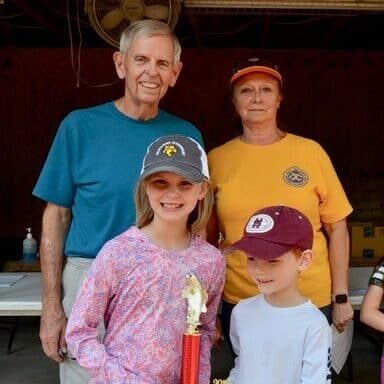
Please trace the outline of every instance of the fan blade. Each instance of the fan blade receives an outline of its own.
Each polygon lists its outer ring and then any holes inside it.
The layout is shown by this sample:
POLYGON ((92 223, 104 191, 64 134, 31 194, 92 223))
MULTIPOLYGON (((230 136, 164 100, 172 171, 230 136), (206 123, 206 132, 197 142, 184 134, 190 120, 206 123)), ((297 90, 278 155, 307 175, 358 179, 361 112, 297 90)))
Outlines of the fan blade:
POLYGON ((153 5, 151 6, 147 6, 145 9, 145 13, 144 15, 149 18, 159 20, 163 20, 168 19, 169 15, 169 8, 165 6, 159 5, 153 5))
POLYGON ((133 23, 137 21, 143 20, 142 19, 142 17, 138 15, 134 16, 131 16, 129 19, 130 22, 133 23))
POLYGON ((124 15, 122 12, 120 8, 116 8, 105 15, 101 21, 101 26, 107 30, 109 30, 114 28, 124 19, 124 15))

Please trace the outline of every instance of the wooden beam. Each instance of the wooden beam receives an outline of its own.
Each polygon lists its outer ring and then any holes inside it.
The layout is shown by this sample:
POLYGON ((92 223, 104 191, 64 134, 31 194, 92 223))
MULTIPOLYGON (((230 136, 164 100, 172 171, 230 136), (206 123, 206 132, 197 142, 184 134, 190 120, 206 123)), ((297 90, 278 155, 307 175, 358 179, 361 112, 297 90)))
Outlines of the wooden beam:
POLYGON ((299 1, 291 0, 210 0, 184 0, 184 7, 189 8, 197 7, 208 8, 253 8, 286 9, 305 9, 344 10, 367 11, 384 11, 384 2, 380 0, 303 0, 299 1))

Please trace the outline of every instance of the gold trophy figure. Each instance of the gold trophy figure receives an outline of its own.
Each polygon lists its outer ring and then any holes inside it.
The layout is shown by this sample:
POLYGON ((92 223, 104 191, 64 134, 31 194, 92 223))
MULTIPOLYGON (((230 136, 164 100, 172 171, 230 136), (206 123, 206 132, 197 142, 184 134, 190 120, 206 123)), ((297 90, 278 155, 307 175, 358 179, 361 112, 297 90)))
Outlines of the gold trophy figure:
POLYGON ((200 314, 207 311, 206 303, 208 299, 207 293, 196 276, 193 274, 186 274, 186 285, 182 292, 182 297, 187 300, 187 327, 186 331, 183 335, 182 358, 181 379, 181 384, 198 384, 199 380, 200 341, 201 335, 198 329, 200 322, 200 314))

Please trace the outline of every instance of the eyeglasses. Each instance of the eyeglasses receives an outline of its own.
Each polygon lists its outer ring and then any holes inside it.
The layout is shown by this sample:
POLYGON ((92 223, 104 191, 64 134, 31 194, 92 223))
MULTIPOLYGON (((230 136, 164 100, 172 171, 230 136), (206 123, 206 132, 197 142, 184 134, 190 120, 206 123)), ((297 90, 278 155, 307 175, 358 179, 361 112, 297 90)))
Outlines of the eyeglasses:
POLYGON ((233 74, 241 70, 251 66, 261 66, 265 67, 270 68, 278 72, 278 66, 268 61, 259 58, 253 57, 236 62, 232 69, 233 74))

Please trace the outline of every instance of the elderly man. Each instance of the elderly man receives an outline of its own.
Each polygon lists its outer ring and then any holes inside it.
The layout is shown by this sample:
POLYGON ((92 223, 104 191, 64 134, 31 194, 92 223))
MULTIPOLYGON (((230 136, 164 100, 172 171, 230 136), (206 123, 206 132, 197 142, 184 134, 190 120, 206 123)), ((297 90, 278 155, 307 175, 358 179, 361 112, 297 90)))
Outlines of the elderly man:
POLYGON ((157 137, 172 134, 183 134, 202 142, 201 134, 193 125, 159 109, 159 103, 169 88, 175 85, 182 66, 180 59, 181 48, 177 39, 166 24, 152 20, 144 20, 131 25, 122 33, 119 52, 114 53, 113 58, 118 76, 125 82, 124 95, 116 101, 72 112, 62 121, 33 194, 47 202, 43 216, 40 254, 43 277, 43 310, 41 320, 40 337, 44 351, 48 357, 60 363, 60 383, 80 384, 88 382, 88 375, 71 357, 66 348, 64 336, 67 318, 86 271, 104 243, 120 233, 135 222, 133 191, 147 146, 157 137))

